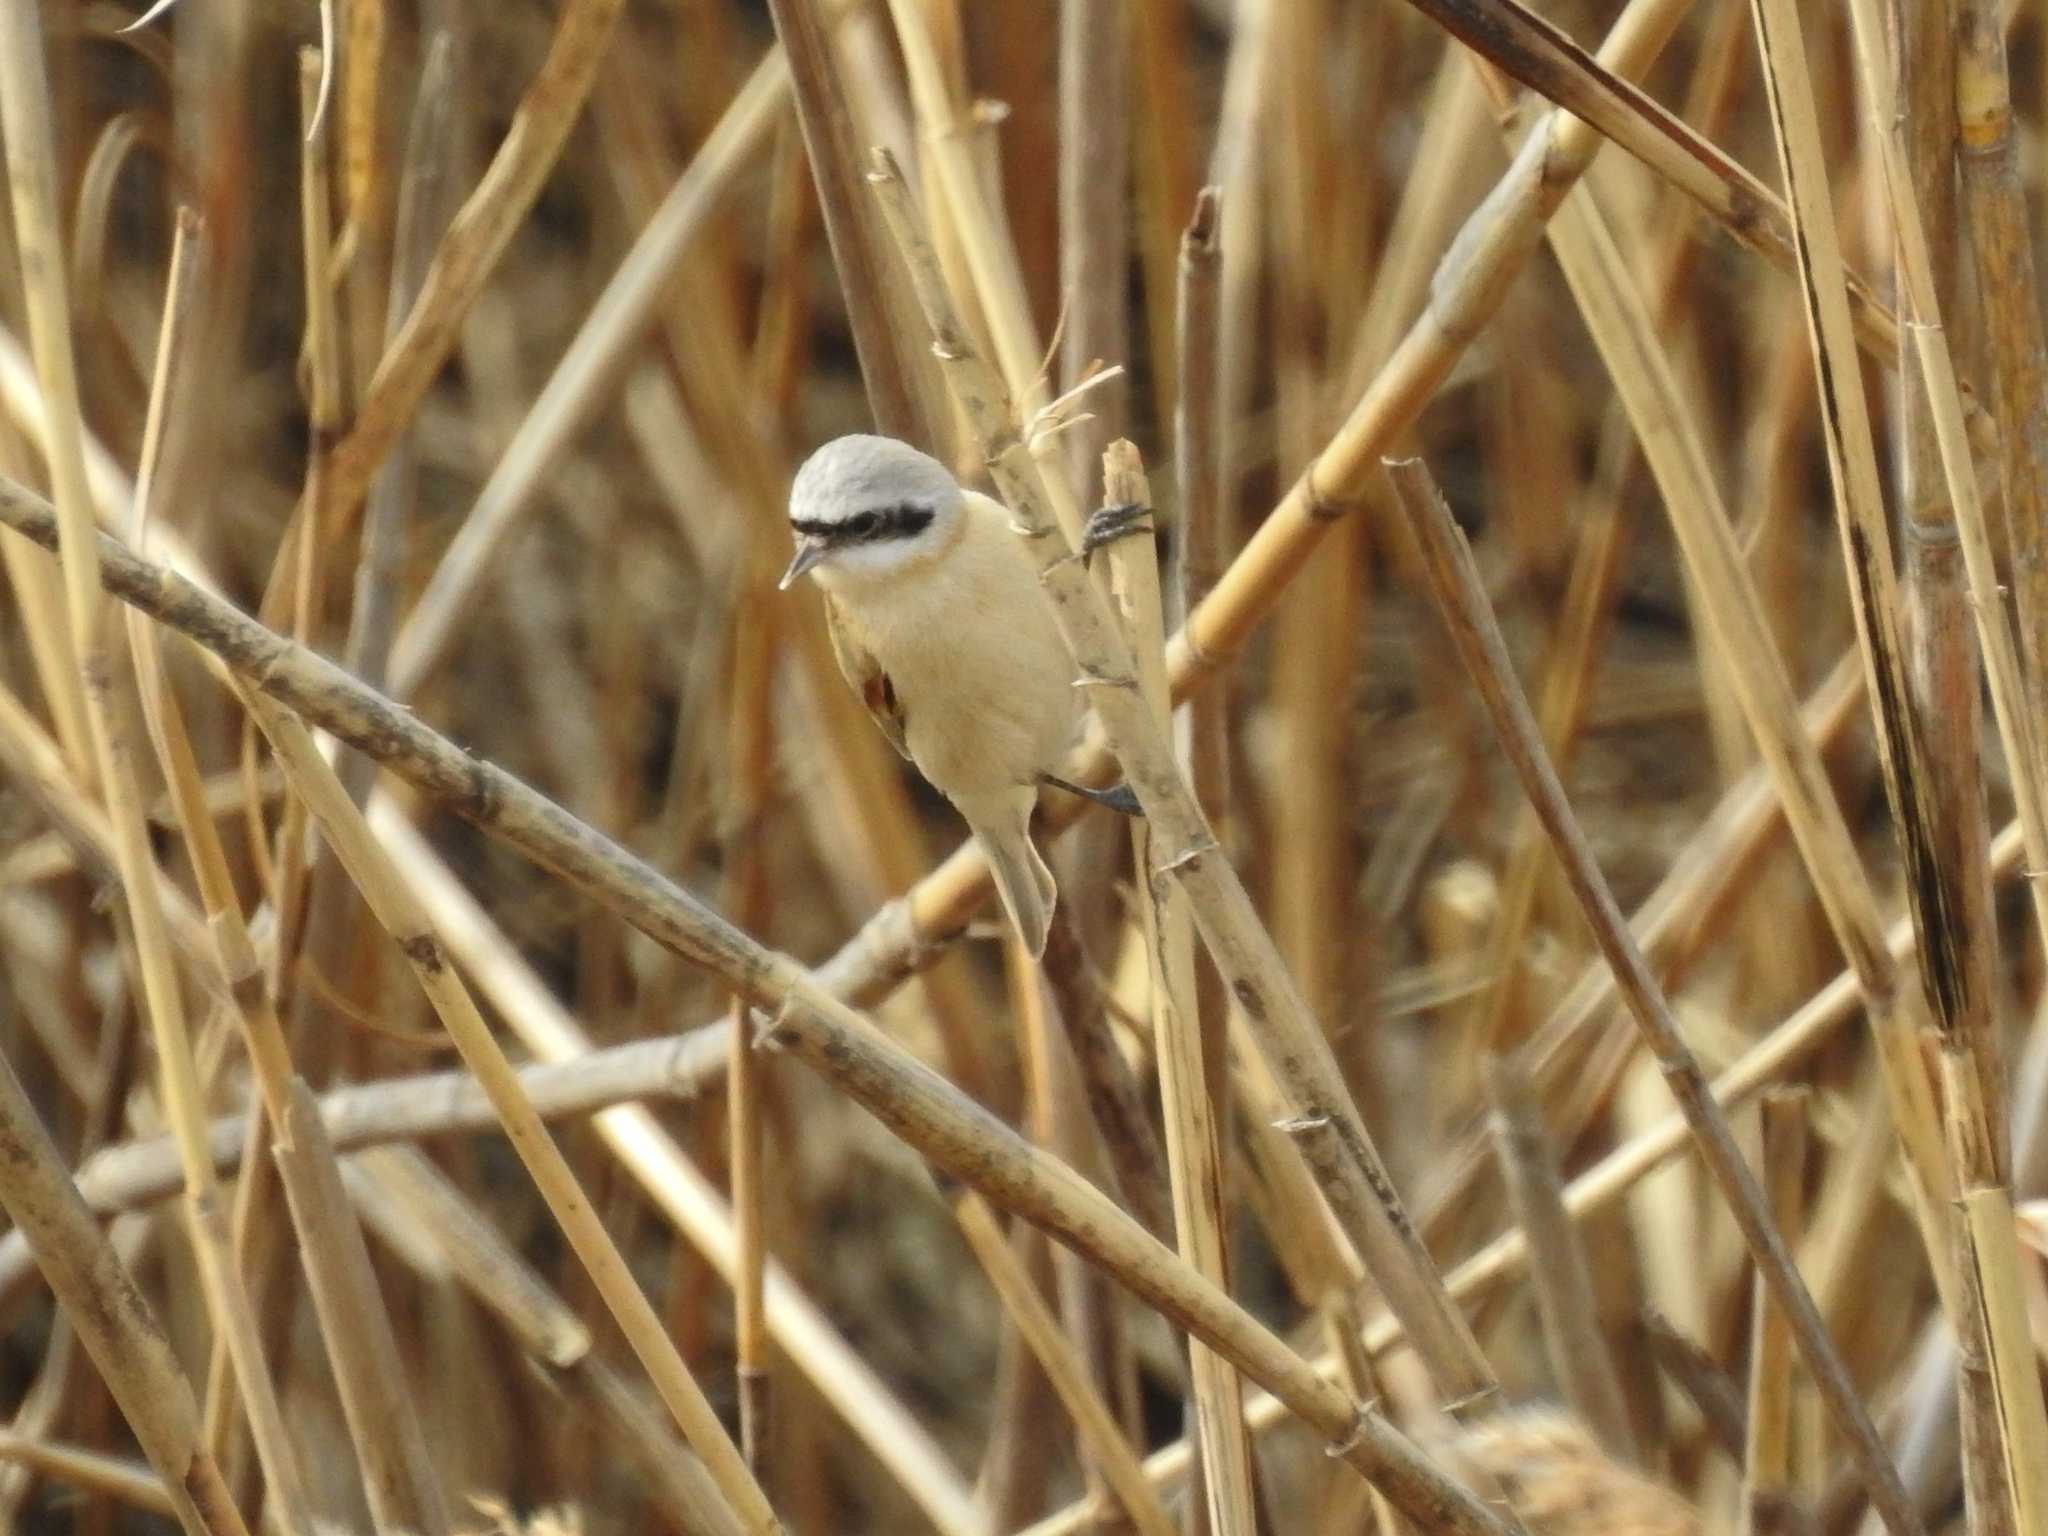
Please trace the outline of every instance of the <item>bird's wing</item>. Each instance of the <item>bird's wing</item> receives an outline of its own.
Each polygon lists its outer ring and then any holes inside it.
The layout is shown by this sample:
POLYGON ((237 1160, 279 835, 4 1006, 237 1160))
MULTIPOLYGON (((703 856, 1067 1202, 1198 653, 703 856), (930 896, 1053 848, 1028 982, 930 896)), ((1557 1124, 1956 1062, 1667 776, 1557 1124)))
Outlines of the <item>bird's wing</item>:
POLYGON ((910 759, 906 735, 906 717, 897 693, 887 674, 850 631, 829 595, 824 598, 828 633, 836 659, 844 677, 862 701, 871 717, 901 756, 910 759))

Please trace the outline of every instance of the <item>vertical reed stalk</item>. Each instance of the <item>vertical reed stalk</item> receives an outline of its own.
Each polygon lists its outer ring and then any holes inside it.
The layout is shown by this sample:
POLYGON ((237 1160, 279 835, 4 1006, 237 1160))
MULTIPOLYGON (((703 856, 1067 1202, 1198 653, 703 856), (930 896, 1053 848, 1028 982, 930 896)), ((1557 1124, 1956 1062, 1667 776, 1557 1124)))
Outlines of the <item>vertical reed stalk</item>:
MULTIPOLYGON (((1153 1012, 1153 1040, 1160 1082, 1178 1249, 1191 1266, 1222 1289, 1229 1290, 1222 1159, 1200 1028, 1195 980, 1195 934, 1187 893, 1162 871, 1164 849, 1156 846, 1150 824, 1134 820, 1131 833, 1134 868, 1140 872, 1138 904, 1146 945, 1153 1012)), ((1241 1389, 1235 1368, 1198 1342, 1189 1345, 1210 1532, 1215 1536, 1251 1536, 1256 1530, 1250 1448, 1243 1421, 1241 1389)), ((1137 691, 1163 737, 1170 731, 1170 705, 1165 676, 1157 557, 1152 537, 1120 538, 1108 548, 1111 586, 1124 637, 1134 658, 1137 691)), ((1150 488, 1134 445, 1120 439, 1103 452, 1104 505, 1114 508, 1151 508, 1150 488)))

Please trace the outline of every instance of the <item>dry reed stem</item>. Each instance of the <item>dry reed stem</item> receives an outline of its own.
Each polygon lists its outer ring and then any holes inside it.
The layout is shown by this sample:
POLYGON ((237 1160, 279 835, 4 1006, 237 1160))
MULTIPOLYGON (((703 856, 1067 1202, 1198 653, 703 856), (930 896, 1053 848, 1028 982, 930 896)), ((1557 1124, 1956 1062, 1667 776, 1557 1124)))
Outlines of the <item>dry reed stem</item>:
MULTIPOLYGON (((1893 123, 1877 121, 1871 134, 1885 173, 1900 252, 1901 277, 1909 299, 1913 348, 1921 369, 1931 427, 1948 488, 1969 585, 1970 605, 2031 868, 2048 870, 2048 816, 2043 816, 2041 748, 2006 611, 1943 319, 1930 240, 1893 123)), ((1855 0, 1857 54, 1868 95, 1881 90, 1887 69, 1877 52, 1880 22, 1869 0, 1855 0)), ((1985 1095, 2003 1090, 1995 1069, 1996 1044, 1987 1027, 1975 1029, 1972 1048, 1985 1056, 1985 1095)), ((2048 890, 2037 880, 2030 883, 2038 935, 2048 948, 2048 890)), ((1964 975, 1957 983, 1957 1019, 1983 1013, 1964 975)), ((2005 1127, 2003 1106, 1987 1099, 1985 1105, 1995 1128, 2005 1127)), ((1952 896, 1962 920, 1973 910, 1964 896, 1952 896)), ((1950 871, 1955 880, 1973 881, 1975 870, 1950 871)), ((2003 1167, 2007 1156, 2001 1149, 1993 1154, 2003 1167)))
MULTIPOLYGON (((306 1529, 307 1512, 257 1338, 249 1302, 228 1252, 227 1234, 205 1147, 204 1092, 194 1058, 129 741, 118 719, 117 683, 134 668, 118 668, 103 621, 92 510, 81 440, 78 387, 61 250, 53 126, 39 20, 19 8, 0 27, 0 91, 14 220, 38 379, 48 407, 47 457, 66 555, 66 607, 99 787, 105 797, 116 862, 143 986, 143 1003, 157 1049, 165 1111, 181 1148, 189 1189, 187 1211, 209 1317, 231 1353, 237 1385, 258 1423, 258 1444, 288 1529, 306 1529)), ((171 356, 187 303, 188 241, 181 241, 172 259, 162 347, 171 356)), ((162 367, 152 410, 162 412, 162 367)))
MULTIPOLYGON (((679 1035, 607 1047, 569 1062, 529 1064, 518 1069, 522 1088, 545 1120, 577 1118, 633 1101, 693 1100, 724 1073, 729 1029, 724 1023, 679 1035)), ((338 1154, 395 1141, 412 1141, 491 1130, 498 1124, 487 1096, 471 1074, 458 1070, 393 1078, 331 1090, 316 1101, 327 1140, 338 1154)), ((79 1165, 75 1179, 89 1208, 103 1217, 179 1195, 185 1187, 178 1146, 166 1135, 105 1145, 79 1165)), ((235 1113, 212 1120, 208 1138, 212 1166, 224 1176, 241 1168, 249 1117, 235 1113)), ((0 1298, 10 1292, 26 1258, 20 1234, 0 1234, 0 1298)))
MULTIPOLYGON (((1759 1270, 1754 1284, 1741 1531, 1744 1536, 1787 1536, 1804 1528, 1791 1482, 1792 1342, 1788 1322, 1759 1270)), ((1773 1217, 1789 1242, 1799 1242, 1803 1225, 1803 1185, 1806 1168, 1809 1094, 1804 1088, 1779 1088, 1767 1092, 1761 1102, 1763 1180, 1769 1191, 1773 1217)))
POLYGON ((1457 1405, 1497 1389, 1464 1319, 1449 1305, 1433 1263, 1417 1236, 1345 1085, 1322 1029, 1309 1014, 1234 870, 1223 858, 1176 763, 1167 734, 1142 701, 1133 656, 1088 577, 1072 560, 1029 451, 1017 436, 1004 387, 965 341, 894 160, 878 150, 871 178, 935 338, 934 347, 1036 567, 1091 703, 1143 808, 1153 836, 1154 869, 1185 887, 1204 942, 1238 1002, 1252 1018, 1298 1117, 1290 1126, 1376 1281, 1407 1323, 1445 1401, 1457 1405))
MULTIPOLYGON (((523 1260, 513 1246, 427 1158, 413 1149, 388 1149, 360 1160, 368 1179, 355 1181, 358 1195, 369 1178, 406 1204, 418 1234, 542 1369, 547 1383, 573 1396, 601 1420, 609 1447, 621 1452, 644 1480, 651 1502, 693 1536, 739 1536, 740 1527, 696 1456, 673 1435, 665 1416, 598 1356, 582 1317, 523 1260)), ((378 1201, 365 1201, 366 1219, 380 1206, 378 1201)))
MULTIPOLYGON (((765 1264, 765 1133, 762 1102, 762 1066, 743 998, 734 997, 729 1008, 727 1090, 729 1176, 738 1252, 738 1273, 734 1290, 736 1370, 740 1400, 741 1442, 747 1463, 758 1478, 763 1475, 771 1412, 770 1357, 763 1296, 765 1264)), ((756 559, 734 623, 727 761, 731 797, 726 907, 751 929, 764 925, 769 890, 759 849, 767 788, 773 777, 772 681, 780 641, 765 570, 756 559)))
MULTIPOLYGON (((206 1286, 217 1299, 216 1323, 244 1405, 276 1517, 288 1532, 311 1532, 312 1524, 305 1485, 270 1374, 250 1295, 230 1247, 228 1216, 210 1158, 203 1149, 205 1106, 187 1026, 180 1011, 165 1015, 177 1038, 157 1037, 162 1071, 190 1080, 178 1090, 166 1092, 182 1166, 187 1212, 206 1286), (193 1095, 184 1109, 178 1108, 182 1091, 193 1095)), ((195 215, 182 209, 175 234, 142 447, 143 474, 137 484, 137 523, 146 527, 147 499, 165 424, 172 373, 184 354, 184 331, 192 312, 202 235, 195 215)), ((139 689, 146 698, 167 689, 155 648, 148 624, 130 613, 124 630, 139 689)), ((194 780, 184 786, 188 803, 200 794, 194 780)), ((167 974, 167 987, 176 994, 176 974, 167 974)), ((136 924, 138 939, 148 924, 136 924)))
MULTIPOLYGON (((1515 0, 1410 0, 1417 8, 1501 71, 1533 89, 1627 151, 1693 201, 1736 240, 1782 271, 1796 272, 1796 236, 1788 205, 1744 168, 1600 58, 1592 57, 1560 28, 1515 0)), ((1859 335, 1882 358, 1897 353, 1898 320, 1865 282, 1851 274, 1848 300, 1859 335)))
MULTIPOLYGON (((1747 1050, 1712 1082, 1712 1093, 1724 1112, 1737 1108, 1808 1059, 1835 1031, 1855 1016, 1862 999, 1853 973, 1846 970, 1747 1050)), ((1577 1223, 1609 1208, 1645 1178, 1692 1144, 1688 1120, 1682 1112, 1675 1112, 1604 1156, 1567 1185, 1563 1195, 1567 1214, 1577 1223)), ((1474 1308, 1525 1269, 1529 1255, 1526 1238, 1518 1228, 1510 1228, 1453 1268, 1446 1277, 1446 1287, 1460 1304, 1474 1308)), ((1147 1457, 1148 1475, 1165 1484, 1185 1477, 1190 1460, 1188 1443, 1180 1440, 1147 1457)), ((1077 1504, 1034 1525, 1024 1536, 1070 1536, 1093 1523, 1087 1511, 1077 1504)), ((1404 1343, 1399 1321, 1383 1314, 1366 1327, 1363 1344, 1376 1359, 1404 1343)), ((1992 843, 1993 870, 2010 878, 2021 864, 2021 841, 2017 827, 2009 824, 1992 843)), ((1256 1395, 1247 1402, 1247 1420, 1256 1433, 1270 1428, 1282 1418, 1282 1406, 1269 1395, 1256 1395)), ((1908 918, 1894 924, 1888 938, 1895 960, 1909 960, 1916 937, 1908 918)), ((1327 1356, 1317 1368, 1334 1373, 1339 1362, 1327 1356)), ((1741 1434, 1732 1438, 1732 1454, 1740 1457, 1741 1434)))
POLYGON ((1797 15, 1777 0, 1753 0, 1752 10, 1782 168, 1794 212, 1801 289, 1820 390, 1819 407, 1859 643, 1863 653, 1882 768, 1921 936, 1919 962, 1927 997, 1939 1019, 1959 1017, 1964 963, 1937 851, 1922 737, 1910 708, 1899 633, 1899 597, 1868 409, 1861 386, 1817 116, 1797 15))
MULTIPOLYGON (((1050 988, 1013 934, 1003 940, 1003 973, 1023 1082, 1020 1127, 1032 1140, 1092 1179, 1114 1198, 1119 1194, 1113 1171, 1102 1166, 1101 1141, 1076 1078, 1078 1068, 1058 1046, 1049 1014, 1050 988)), ((1111 1413, 1127 1443, 1115 1454, 1128 1457, 1143 1428, 1137 1409, 1135 1363, 1109 1281, 1075 1252, 1041 1243, 1042 1234, 1019 1229, 1015 1256, 1041 1288, 1048 1270, 1064 1340, 1094 1397, 1115 1405, 1111 1413)), ((1046 1392, 1065 1397, 1037 1357, 1022 1319, 1006 1317, 997 1357, 1010 1352, 1009 1392, 998 1401, 977 1480, 992 1517, 1010 1524, 1012 1510, 1037 1509, 1044 1499, 1026 1463, 1046 1461, 1034 1453, 1034 1400, 1043 1407, 1046 1392), (1014 1502, 999 1504, 987 1496, 990 1489, 1008 1492, 1014 1502)), ((1077 1446, 1084 1485, 1090 1496, 1107 1502, 1115 1497, 1086 1431, 1077 1446)))
MULTIPOLYGON (((1150 980, 1153 1050, 1160 1083, 1177 1249, 1193 1268, 1221 1289, 1229 1291, 1223 1172, 1215 1103, 1211 1100, 1195 983, 1195 934, 1188 893, 1167 875, 1149 822, 1134 821, 1130 832, 1133 866, 1140 874, 1137 902, 1150 980)), ((1200 1343, 1190 1343, 1190 1366, 1210 1533, 1214 1536, 1249 1536, 1256 1531, 1250 1446, 1243 1422, 1241 1386, 1234 1368, 1200 1343)), ((1137 693, 1163 737, 1171 730, 1156 546, 1152 536, 1120 538, 1107 549, 1115 611, 1135 667, 1137 693)), ((1120 438, 1102 456, 1104 505, 1113 508, 1152 508, 1149 485, 1134 444, 1120 438)))
POLYGON ((1913 1536, 1922 1529, 1883 1443, 1832 1343, 1708 1085, 1609 891, 1545 754, 1538 731, 1513 672, 1470 551, 1423 464, 1413 459, 1388 468, 1422 549, 1440 611, 1531 800, 1535 802, 1602 951, 1614 969, 1631 1012, 1691 1128, 1699 1149, 1787 1318, 1799 1349, 1866 1483, 1873 1504, 1895 1536, 1913 1536))
POLYGON ((1999 449, 2019 627, 2027 664, 2032 720, 2048 719, 2048 359, 2043 330, 2027 206, 2019 172, 2005 41, 2007 18, 2001 7, 1986 0, 1957 0, 1955 95, 1959 134, 1957 157, 1984 316, 1984 348, 1991 365, 1994 413, 2001 426, 1999 449))
POLYGON ((1512 1053, 1489 1053, 1480 1063, 1491 1114, 1494 1140, 1514 1217, 1529 1244, 1529 1267, 1551 1370, 1563 1398, 1612 1456, 1640 1464, 1642 1455, 1611 1354, 1599 1328, 1599 1313, 1584 1243, 1565 1212, 1557 1163, 1519 1059, 1512 1053))
MULTIPOLYGON (((1061 393, 1077 386, 1092 366, 1127 363, 1131 356, 1128 302, 1131 236, 1132 34, 1136 22, 1128 6, 1096 4, 1094 0, 1063 0, 1059 8, 1058 97, 1059 125, 1059 288, 1063 318, 1059 377, 1061 393)), ((1068 478, 1079 487, 1090 484, 1095 454, 1125 431, 1127 381, 1120 375, 1089 392, 1090 419, 1067 430, 1068 478)))
POLYGON ((692 243, 707 228, 713 211, 738 172, 759 149, 787 102, 791 79, 780 54, 771 53, 758 65, 640 233, 518 426, 393 641, 388 685, 396 697, 410 697, 440 665, 498 550, 536 503, 544 483, 620 376, 692 243))
POLYGON ((1096 1387, 1086 1362, 1067 1338, 985 1198, 963 1188, 948 1197, 961 1232, 1017 1328, 1069 1413, 1093 1462, 1108 1483, 1130 1524, 1143 1536, 1172 1536, 1176 1528, 1143 1471, 1115 1415, 1096 1387))
POLYGON ((1647 1310, 1642 1319, 1645 1342, 1660 1369, 1673 1381, 1700 1414, 1719 1447, 1738 1464, 1744 1459, 1747 1436, 1746 1413, 1742 1393, 1724 1367, 1659 1311, 1647 1310))
POLYGON ((465 1060, 490 1098, 515 1148, 611 1313, 688 1440, 747 1531, 772 1536, 781 1529, 774 1513, 587 1199, 475 1005, 467 988, 455 975, 425 910, 389 861, 302 722, 259 693, 243 693, 291 779, 381 925, 392 935, 465 1060))
POLYGON ((0 1056, 0 1153, 7 1171, 0 1183, 0 1203, 27 1237, 32 1252, 150 1462, 170 1492, 180 1524, 195 1536, 248 1536, 215 1463, 199 1437, 197 1404, 154 1314, 80 1198, 10 1063, 0 1056))
MULTIPOLYGON (((770 1263, 764 1278, 764 1317, 785 1357, 802 1372, 945 1536, 979 1536, 983 1523, 952 1465, 926 1433, 779 1266, 770 1263)), ((454 955, 515 1034, 537 1058, 567 1066, 602 1054, 390 799, 379 797, 370 804, 372 827, 430 912, 454 955)), ((626 1105, 599 1112, 594 1124, 598 1134, 659 1210, 730 1285, 737 1283, 737 1242, 730 1214, 711 1184, 645 1106, 626 1105)))
MULTIPOLYGON (((425 792, 561 875, 675 953, 706 967, 759 1005, 780 1010, 774 1038, 856 1100, 938 1167, 1092 1258, 1168 1317, 1228 1355, 1244 1374, 1268 1388, 1411 1517, 1450 1530, 1499 1536, 1506 1528, 1493 1512, 1448 1478, 1377 1413, 1361 1409, 1227 1297, 1216 1291, 1072 1170, 1032 1147, 884 1037, 795 963, 747 939, 658 873, 517 780, 458 749, 418 720, 315 655, 266 629, 185 579, 106 542, 101 545, 102 578, 116 596, 185 634, 267 695, 376 758, 425 792)), ((56 522, 47 502, 0 478, 0 521, 53 548, 56 522)))
MULTIPOLYGON (((1049 398, 1039 369, 1044 350, 1035 334, 1014 247, 991 214, 974 158, 972 133, 949 81, 934 32, 934 16, 923 0, 890 0, 889 11, 903 56, 917 118, 923 130, 923 164, 935 174, 983 316, 988 325, 1000 374, 1023 413, 1034 411, 1049 398)), ((919 276, 911 274, 914 289, 919 276)))
POLYGON ((1816 747, 1800 725, 1798 704, 1706 459, 1705 450, 1622 257, 1594 202, 1581 193, 1551 222, 1550 237, 1582 315, 1596 340, 1660 489, 1701 604, 1762 757, 1775 781, 1781 805, 1831 927, 1865 991, 1894 1116, 1915 1179, 1923 1237, 1938 1275, 1947 1274, 1947 1231, 1935 1205, 1948 1187, 1932 1090, 1915 1042, 1914 1009, 1891 964, 1873 891, 1816 747))
POLYGON ((146 1466, 121 1458, 25 1436, 11 1431, 0 1431, 0 1459, 34 1470, 37 1474, 60 1481, 88 1494, 124 1503, 172 1521, 179 1518, 177 1503, 161 1478, 146 1466))
POLYGON ((1110 1164, 1118 1193, 1140 1223, 1163 1242, 1172 1235, 1172 1218, 1166 1164, 1138 1077, 1111 1030, 1102 994, 1071 912, 1056 907, 1040 969, 1052 995, 1110 1164))
MULTIPOLYGON (((280 1130, 276 1152, 295 1224, 332 1218, 334 1227, 300 1235, 327 1346, 361 1463, 374 1519, 389 1527, 430 1532, 447 1528, 443 1499, 421 1451, 418 1426, 399 1372, 397 1350, 352 1217, 329 1197, 337 1184, 332 1155, 314 1126, 294 1135, 280 1130)), ((160 655, 154 626, 131 613, 127 633, 137 664, 144 715, 168 784, 203 896, 218 977, 234 1004, 272 1127, 285 1128, 297 1118, 299 1085, 217 831, 204 800, 197 760, 160 655)), ((135 492, 136 528, 146 535, 151 521, 165 417, 160 409, 177 353, 168 334, 160 355, 135 492)), ((279 1424, 265 1424, 262 1404, 252 1404, 252 1427, 261 1453, 277 1441, 276 1454, 289 1454, 279 1424)), ((247 1221, 264 1182, 250 1178, 242 1184, 236 1219, 247 1221)), ((286 1509, 297 1481, 288 1462, 279 1495, 286 1509)), ((208 1182, 195 1179, 186 1167, 187 1188, 204 1192, 208 1182)), ((254 1334, 237 1349, 255 1349, 254 1334)))
POLYGON ((872 417, 880 432, 930 446, 937 442, 938 424, 927 420, 918 360, 900 347, 892 289, 897 279, 887 266, 886 243, 875 228, 873 211, 862 191, 859 145, 817 0, 770 0, 769 12, 787 60, 796 113, 855 344, 872 417))
POLYGON ((458 211, 439 246, 401 332, 380 361, 347 437, 335 446, 326 491, 326 509, 337 520, 353 512, 455 345, 461 326, 531 208, 592 87, 623 0, 570 0, 559 15, 546 57, 529 82, 505 136, 482 178, 458 211))

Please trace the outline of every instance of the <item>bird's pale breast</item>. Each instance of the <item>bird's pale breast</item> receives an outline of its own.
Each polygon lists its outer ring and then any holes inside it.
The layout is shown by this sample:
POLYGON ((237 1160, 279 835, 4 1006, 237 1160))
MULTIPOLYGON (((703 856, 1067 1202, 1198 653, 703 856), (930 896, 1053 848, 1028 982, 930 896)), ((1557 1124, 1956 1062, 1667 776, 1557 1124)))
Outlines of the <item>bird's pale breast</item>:
POLYGON ((992 502, 975 497, 959 540, 926 570, 894 587, 883 602, 861 604, 852 617, 870 651, 889 676, 904 713, 909 753, 931 784, 950 795, 985 793, 1001 786, 1032 784, 1042 772, 1056 768, 1073 739, 1080 705, 1072 680, 1075 672, 1027 554, 1007 525, 1007 514, 992 502))

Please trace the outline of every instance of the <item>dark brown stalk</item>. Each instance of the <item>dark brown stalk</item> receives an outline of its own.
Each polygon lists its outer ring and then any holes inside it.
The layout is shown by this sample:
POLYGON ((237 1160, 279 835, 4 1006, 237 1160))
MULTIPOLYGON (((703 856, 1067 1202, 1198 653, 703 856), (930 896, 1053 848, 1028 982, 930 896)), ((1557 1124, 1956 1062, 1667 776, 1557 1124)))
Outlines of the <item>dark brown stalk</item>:
POLYGON ((1895 1536, 1918 1536, 1923 1527, 1900 1485, 1896 1469, 1772 1220, 1769 1208, 1655 979, 1613 899, 1541 743, 1541 735, 1514 674, 1471 552, 1426 468, 1418 459, 1388 465, 1391 477, 1417 538, 1442 616, 1533 804, 1537 809, 1600 948, 1614 970, 1625 1000, 1678 1103, 1698 1148, 1792 1329, 1799 1351, 1866 1482, 1874 1506, 1895 1536))

